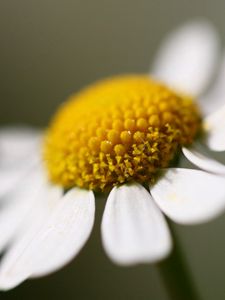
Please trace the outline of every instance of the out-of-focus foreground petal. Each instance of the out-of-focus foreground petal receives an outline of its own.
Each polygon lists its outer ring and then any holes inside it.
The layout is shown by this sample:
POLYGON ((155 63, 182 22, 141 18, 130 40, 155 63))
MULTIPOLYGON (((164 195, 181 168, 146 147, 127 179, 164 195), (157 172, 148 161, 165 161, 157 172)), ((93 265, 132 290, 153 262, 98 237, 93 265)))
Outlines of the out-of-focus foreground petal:
POLYGON ((95 203, 94 192, 77 188, 74 188, 67 192, 64 196, 45 226, 36 238, 36 246, 41 249, 32 277, 37 277, 46 275, 59 269, 72 260, 77 255, 88 239, 92 230, 94 224, 95 208, 95 203))
POLYGON ((88 191, 82 191, 76 188, 71 190, 61 198, 59 188, 51 186, 46 186, 45 192, 41 195, 39 200, 30 212, 29 217, 16 241, 13 243, 3 258, 0 267, 0 288, 3 290, 8 290, 18 285, 29 277, 37 277, 45 275, 54 271, 60 268, 70 261, 80 250, 88 238, 92 228, 94 219, 94 210, 95 210, 93 193, 88 191))
POLYGON ((41 138, 41 131, 36 130, 28 127, 2 127, 0 130, 0 169, 5 167, 10 168, 16 168, 20 165, 25 164, 27 160, 28 164, 30 160, 34 159, 34 157, 40 148, 41 138))
POLYGON ((2 198, 0 209, 0 253, 14 237, 19 230, 23 223, 24 219, 30 211, 35 202, 35 200, 39 201, 38 195, 39 195, 42 189, 45 189, 45 179, 43 171, 41 167, 35 167, 22 179, 19 184, 12 188, 10 192, 7 193, 5 197, 2 198))
POLYGON ((40 163, 41 153, 40 149, 41 145, 41 132, 30 128, 24 127, 6 127, 0 129, 0 200, 9 192, 19 183, 23 181, 24 177, 36 166, 37 167, 40 163))

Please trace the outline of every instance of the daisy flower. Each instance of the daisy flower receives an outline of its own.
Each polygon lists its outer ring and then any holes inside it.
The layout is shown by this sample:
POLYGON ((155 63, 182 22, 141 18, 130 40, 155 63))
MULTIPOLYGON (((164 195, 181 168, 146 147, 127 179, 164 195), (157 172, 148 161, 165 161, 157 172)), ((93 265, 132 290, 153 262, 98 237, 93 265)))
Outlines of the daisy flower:
POLYGON ((59 109, 44 133, 25 128, 9 129, 3 128, 0 133, 0 205, 0 251, 6 249, 0 265, 0 288, 4 290, 11 289, 27 279, 43 276, 60 269, 77 255, 89 237, 94 223, 96 191, 108 193, 101 228, 103 247, 111 260, 118 264, 125 265, 149 262, 156 262, 164 258, 170 253, 172 246, 171 236, 164 214, 176 222, 184 224, 191 224, 209 220, 222 212, 225 207, 224 165, 199 152, 196 141, 200 140, 211 149, 217 151, 225 151, 225 107, 210 115, 205 116, 201 109, 203 101, 198 104, 193 99, 199 96, 209 81, 215 69, 218 50, 218 39, 214 31, 208 23, 196 22, 185 26, 171 34, 161 46, 150 75, 129 75, 106 79, 88 87, 77 94, 70 97, 59 109), (183 153, 188 160, 199 168, 186 169, 175 165, 176 158, 183 153))

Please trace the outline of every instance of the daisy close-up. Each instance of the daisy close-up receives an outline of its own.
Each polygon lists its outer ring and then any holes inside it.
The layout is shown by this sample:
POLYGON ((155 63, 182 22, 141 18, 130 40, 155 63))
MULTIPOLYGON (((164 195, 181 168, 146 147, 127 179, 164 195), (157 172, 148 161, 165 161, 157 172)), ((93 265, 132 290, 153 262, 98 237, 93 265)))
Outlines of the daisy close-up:
POLYGON ((158 262, 170 254, 173 242, 165 216, 180 224, 193 224, 208 221, 222 213, 225 208, 225 166, 200 150, 208 148, 212 151, 225 151, 225 106, 218 110, 207 111, 208 101, 215 101, 210 97, 203 94, 212 79, 218 63, 219 45, 218 37, 211 25, 206 22, 193 22, 182 27, 168 36, 160 48, 149 75, 136 74, 115 76, 98 82, 71 96, 57 111, 46 130, 42 132, 27 128, 1 128, 0 133, 0 251, 6 250, 0 262, 0 289, 7 290, 15 287, 27 279, 44 276, 58 270, 71 261, 79 252, 89 237, 94 224, 95 206, 99 193, 104 193, 107 198, 101 226, 102 243, 107 254, 112 261, 120 265, 129 265, 158 262), (193 168, 182 168, 178 160, 184 156, 193 164, 193 168))

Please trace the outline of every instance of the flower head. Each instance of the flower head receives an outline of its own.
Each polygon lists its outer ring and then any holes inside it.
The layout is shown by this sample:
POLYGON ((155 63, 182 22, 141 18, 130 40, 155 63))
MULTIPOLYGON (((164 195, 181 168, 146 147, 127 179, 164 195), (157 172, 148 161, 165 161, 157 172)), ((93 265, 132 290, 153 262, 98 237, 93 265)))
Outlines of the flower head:
POLYGON ((146 76, 135 75, 118 77, 102 81, 84 90, 77 95, 72 96, 57 113, 47 133, 44 156, 51 180, 56 183, 67 188, 77 186, 94 190, 112 189, 113 186, 133 181, 141 183, 148 183, 153 180, 155 173, 160 169, 168 166, 181 146, 190 144, 193 140, 200 128, 200 117, 198 109, 191 99, 176 93, 146 76))
POLYGON ((152 72, 152 77, 137 75, 118 77, 101 81, 73 96, 60 108, 42 138, 42 133, 4 130, 0 133, 0 149, 3 158, 0 163, 0 190, 2 208, 0 222, 1 233, 0 240, 0 250, 9 245, 0 267, 0 289, 13 288, 28 278, 40 277, 58 270, 78 254, 90 235, 94 223, 95 201, 94 191, 99 190, 109 191, 101 228, 103 245, 109 257, 118 264, 127 265, 146 262, 154 262, 164 258, 170 253, 172 246, 171 238, 164 214, 179 223, 191 224, 209 220, 223 211, 225 207, 225 188, 224 184, 225 166, 199 152, 197 139, 212 149, 218 151, 225 151, 225 127, 224 123, 225 107, 206 118, 200 111, 196 102, 188 94, 196 96, 208 82, 214 69, 217 55, 217 39, 212 28, 206 23, 194 23, 179 30, 168 39, 160 52, 152 72), (177 154, 182 155, 181 151, 188 160, 202 170, 184 169, 172 163, 177 154))

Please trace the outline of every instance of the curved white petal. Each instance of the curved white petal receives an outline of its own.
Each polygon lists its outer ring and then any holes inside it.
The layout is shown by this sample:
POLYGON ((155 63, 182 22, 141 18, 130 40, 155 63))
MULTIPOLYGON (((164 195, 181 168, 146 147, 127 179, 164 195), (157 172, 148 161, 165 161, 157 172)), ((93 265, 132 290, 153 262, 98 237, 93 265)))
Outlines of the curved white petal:
POLYGON ((164 257, 168 255, 171 249, 171 240, 169 231, 163 215, 154 203, 149 193, 140 184, 132 184, 128 185, 123 185, 120 187, 114 187, 110 193, 106 205, 101 226, 103 246, 110 258, 116 263, 123 265, 129 265, 144 262, 154 262, 164 258, 164 257))
POLYGON ((204 121, 204 128, 206 132, 205 141, 205 142, 209 148, 215 151, 225 151, 225 104, 223 107, 214 113, 206 117, 204 121))
POLYGON ((57 270, 62 267, 72 259, 81 249, 89 236, 93 226, 95 206, 94 205, 94 196, 92 192, 82 190, 75 188, 61 198, 59 192, 54 186, 48 189, 48 194, 44 195, 48 198, 40 200, 43 203, 34 208, 30 218, 30 222, 33 220, 29 228, 22 233, 18 240, 9 250, 3 258, 2 266, 0 268, 0 288, 6 290, 14 287, 29 277, 37 277, 42 276, 57 270))
POLYGON ((213 159, 204 155, 198 151, 198 150, 193 147, 187 148, 183 147, 182 150, 183 153, 188 160, 201 169, 212 173, 223 175, 225 176, 225 165, 224 165, 213 159))
POLYGON ((212 88, 207 93, 201 100, 201 107, 203 108, 204 112, 208 114, 211 113, 215 112, 217 110, 225 104, 225 56, 225 52, 223 58, 223 59, 220 65, 220 68, 219 73, 212 88))
POLYGON ((4 127, 0 129, 0 168, 7 167, 7 168, 11 167, 17 168, 19 164, 24 165, 25 162, 33 159, 37 152, 36 149, 40 149, 41 136, 41 132, 37 130, 31 128, 25 127, 4 127))
POLYGON ((225 177, 211 174, 203 171, 188 169, 175 168, 173 169, 168 169, 166 173, 161 177, 153 187, 150 187, 152 196, 163 212, 175 222, 183 224, 193 224, 208 221, 223 212, 225 208, 225 177))
POLYGON ((37 129, 30 127, 23 126, 17 125, 19 126, 0 127, 0 144, 3 148, 7 150, 7 152, 11 150, 11 151, 15 151, 15 148, 19 147, 18 148, 18 152, 21 153, 28 148, 32 147, 33 145, 40 136, 41 135, 41 131, 37 129))
POLYGON ((0 200, 6 194, 8 193, 17 186, 17 184, 23 181, 25 176, 30 173, 32 169, 40 165, 41 155, 41 133, 38 131, 30 128, 20 127, 17 128, 13 127, 9 127, 5 128, 1 128, 0 131, 0 200))
POLYGON ((26 172, 25 170, 4 170, 4 171, 0 169, 0 202, 3 198, 3 196, 12 190, 18 182, 19 181, 22 179, 26 172))
POLYGON ((41 168, 38 167, 31 171, 27 175, 20 183, 16 189, 14 189, 3 199, 4 201, 0 210, 0 253, 13 237, 18 230, 24 219, 31 209, 41 188, 43 188, 44 182, 44 174, 41 168))
POLYGON ((160 48, 151 72, 155 77, 165 82, 178 90, 189 94, 198 95, 205 89, 215 69, 217 61, 217 57, 219 52, 219 39, 212 25, 205 21, 197 21, 195 22, 191 22, 176 30, 169 35, 160 48))
POLYGON ((4 196, 5 196, 15 189, 19 185, 23 184, 23 181, 26 176, 31 173, 33 169, 37 168, 41 164, 40 163, 37 156, 37 159, 33 160, 32 159, 26 164, 16 168, 0 168, 0 202, 4 200, 4 196))
POLYGON ((35 270, 32 275, 32 277, 37 277, 46 275, 59 269, 69 262, 77 255, 88 239, 92 230, 94 222, 95 208, 94 195, 92 191, 88 191, 77 188, 73 188, 62 198, 59 205, 43 228, 39 233, 33 246, 33 250, 39 249, 37 256, 35 256, 36 263, 35 270))
POLYGON ((37 196, 37 200, 27 216, 24 221, 20 229, 20 233, 17 233, 17 238, 8 250, 5 255, 1 261, 0 266, 0 290, 6 290, 11 289, 19 284, 29 277, 32 273, 32 258, 25 255, 29 249, 30 244, 35 241, 35 237, 48 219, 52 212, 54 208, 60 200, 63 191, 59 188, 45 184, 41 189, 37 196))

